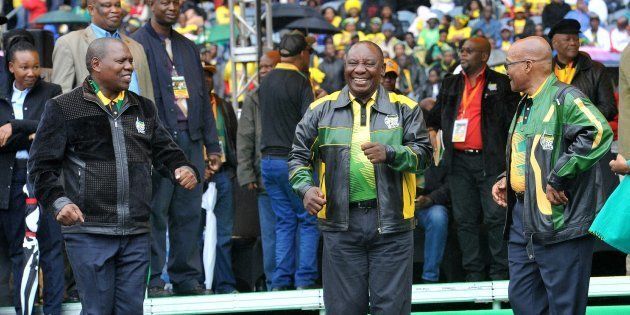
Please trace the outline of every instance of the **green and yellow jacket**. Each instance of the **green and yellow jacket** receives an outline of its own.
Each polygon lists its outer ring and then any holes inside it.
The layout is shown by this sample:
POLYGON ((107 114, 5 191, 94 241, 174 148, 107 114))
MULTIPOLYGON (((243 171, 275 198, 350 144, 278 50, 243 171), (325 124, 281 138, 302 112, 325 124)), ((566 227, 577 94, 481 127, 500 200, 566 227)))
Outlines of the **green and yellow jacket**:
MULTIPOLYGON (((327 202, 326 206, 318 213, 319 229, 326 231, 346 231, 349 225, 350 175, 350 150, 352 138, 353 114, 348 86, 312 103, 297 127, 294 141, 288 162, 290 181, 294 189, 302 199, 307 190, 315 185, 313 178, 313 168, 317 166, 320 189, 324 192, 327 202)), ((414 226, 414 206, 416 186, 416 174, 427 168, 432 159, 432 150, 421 109, 416 102, 404 96, 391 93, 380 87, 377 93, 375 104, 370 107, 370 141, 388 145, 389 149, 395 151, 387 163, 373 165, 376 186, 379 233, 384 234, 412 230, 414 226)))
POLYGON ((508 203, 507 222, 504 235, 507 237, 512 219, 512 209, 515 203, 515 195, 511 187, 510 171, 513 153, 511 145, 519 117, 526 120, 519 132, 525 141, 524 168, 525 182, 523 224, 527 239, 536 240, 546 245, 587 235, 597 209, 597 168, 593 166, 610 150, 613 134, 605 118, 587 97, 578 89, 560 82, 552 73, 532 97, 524 96, 521 100, 510 128, 510 134, 507 147, 507 174, 508 203), (546 188, 547 184, 559 191, 564 191, 569 201, 566 205, 552 206, 546 197, 546 188))

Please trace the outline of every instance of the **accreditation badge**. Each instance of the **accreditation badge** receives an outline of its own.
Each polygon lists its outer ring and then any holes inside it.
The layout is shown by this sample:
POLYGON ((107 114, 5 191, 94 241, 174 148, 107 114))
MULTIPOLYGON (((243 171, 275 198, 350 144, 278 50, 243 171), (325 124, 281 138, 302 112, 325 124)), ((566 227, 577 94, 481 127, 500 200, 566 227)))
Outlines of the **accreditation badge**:
POLYGON ((465 142, 466 138, 468 123, 468 119, 459 119, 455 121, 453 129, 452 142, 457 143, 461 142, 465 142))
POLYGON ((172 78, 172 82, 174 94, 176 99, 187 99, 189 98, 189 94, 187 88, 187 87, 184 76, 173 76, 172 78))

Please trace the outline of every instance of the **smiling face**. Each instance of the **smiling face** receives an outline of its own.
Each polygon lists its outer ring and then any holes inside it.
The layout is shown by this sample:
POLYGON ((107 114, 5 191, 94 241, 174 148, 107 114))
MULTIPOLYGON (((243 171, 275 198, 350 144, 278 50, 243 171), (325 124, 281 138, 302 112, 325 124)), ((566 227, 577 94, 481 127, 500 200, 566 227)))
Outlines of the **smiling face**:
POLYGON ((91 22, 101 28, 112 32, 118 29, 122 22, 122 15, 121 0, 89 0, 87 7, 88 11, 91 17, 91 22))
POLYGON ((91 62, 93 71, 92 74, 100 83, 110 91, 119 92, 123 90, 127 90, 131 81, 131 77, 133 70, 133 58, 129 49, 125 44, 119 41, 117 41, 108 45, 107 52, 102 59, 93 58, 91 62))
POLYGON ((384 72, 383 55, 378 46, 367 42, 361 42, 351 47, 346 58, 344 73, 346 81, 352 94, 359 98, 365 98, 369 97, 377 90, 384 72))
POLYGON ((20 51, 16 51, 13 56, 12 60, 8 63, 9 71, 15 76, 15 84, 18 89, 22 90, 33 87, 37 81, 41 73, 39 61, 39 56, 37 51, 24 50, 20 51))

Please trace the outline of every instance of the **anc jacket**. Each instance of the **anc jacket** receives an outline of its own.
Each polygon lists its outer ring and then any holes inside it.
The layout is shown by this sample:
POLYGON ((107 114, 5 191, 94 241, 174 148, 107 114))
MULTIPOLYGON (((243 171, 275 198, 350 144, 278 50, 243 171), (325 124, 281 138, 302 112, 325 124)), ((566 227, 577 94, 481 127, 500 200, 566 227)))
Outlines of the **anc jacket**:
POLYGON ((152 190, 151 174, 153 165, 168 169, 172 175, 177 167, 188 166, 195 172, 199 182, 199 174, 172 139, 158 118, 156 107, 151 101, 128 90, 119 113, 109 111, 100 101, 86 80, 82 86, 51 100, 47 103, 32 146, 28 163, 29 181, 34 184, 35 195, 44 209, 55 214, 69 203, 75 203, 84 214, 85 223, 62 227, 63 233, 88 233, 110 235, 124 235, 146 233, 150 231, 149 219, 152 190))
MULTIPOLYGON (((317 215, 321 231, 347 231, 349 224, 349 193, 350 147, 352 135, 353 117, 348 85, 340 91, 331 94, 312 103, 297 127, 293 145, 288 162, 290 178, 294 190, 303 198, 305 193, 314 185, 313 176, 313 165, 318 162, 320 187, 326 196, 327 204, 317 215)), ((427 168, 432 158, 432 150, 420 107, 413 101, 407 97, 388 92, 381 86, 378 91, 375 102, 371 109, 370 125, 371 141, 389 145, 395 150, 395 157, 391 163, 374 165, 377 195, 378 232, 382 234, 412 230, 415 226, 414 217, 414 204, 416 191, 416 174, 427 168)))
POLYGON ((613 135, 605 118, 582 92, 575 88, 559 81, 552 73, 532 99, 526 96, 522 98, 510 128, 510 134, 506 151, 507 173, 501 176, 507 176, 508 200, 507 222, 503 236, 508 237, 515 197, 510 184, 511 143, 518 116, 526 106, 530 106, 529 117, 523 131, 526 137, 525 170, 525 185, 523 223, 526 238, 530 240, 534 239, 545 244, 555 243, 586 235, 596 213, 597 203, 596 167, 593 167, 604 154, 609 151, 613 135), (546 188, 547 184, 559 191, 564 191, 569 201, 566 205, 552 206, 546 197, 546 188))

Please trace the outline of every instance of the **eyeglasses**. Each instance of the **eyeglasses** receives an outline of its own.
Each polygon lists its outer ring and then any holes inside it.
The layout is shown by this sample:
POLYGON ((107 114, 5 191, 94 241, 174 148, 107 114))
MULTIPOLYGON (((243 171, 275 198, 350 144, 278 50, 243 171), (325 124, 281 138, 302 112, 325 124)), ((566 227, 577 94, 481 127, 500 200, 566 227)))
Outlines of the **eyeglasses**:
POLYGON ((511 65, 522 63, 526 62, 530 62, 532 63, 542 61, 543 59, 536 60, 527 59, 523 60, 510 62, 506 62, 504 65, 505 70, 507 71, 511 65))

